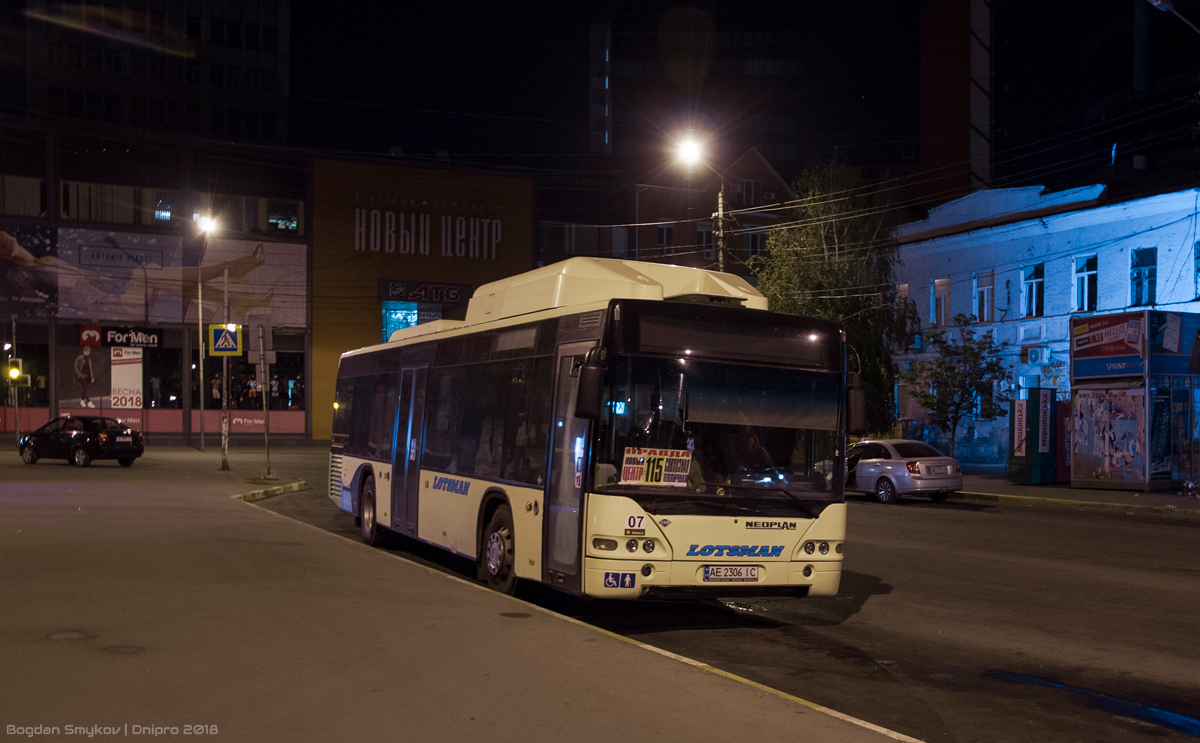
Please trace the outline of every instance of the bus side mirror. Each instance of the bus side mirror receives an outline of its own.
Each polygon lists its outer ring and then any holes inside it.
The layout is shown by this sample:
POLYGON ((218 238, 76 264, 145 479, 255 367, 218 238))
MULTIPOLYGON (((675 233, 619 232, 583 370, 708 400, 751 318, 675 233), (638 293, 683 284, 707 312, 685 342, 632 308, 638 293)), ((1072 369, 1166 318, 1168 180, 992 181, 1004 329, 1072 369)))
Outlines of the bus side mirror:
POLYGON ((862 436, 868 432, 866 417, 866 400, 864 390, 861 388, 857 374, 848 374, 846 395, 847 403, 847 419, 846 434, 853 436, 862 436))
POLYGON ((605 367, 596 364, 586 363, 579 370, 579 382, 575 408, 575 417, 590 420, 598 419, 601 414, 605 367))

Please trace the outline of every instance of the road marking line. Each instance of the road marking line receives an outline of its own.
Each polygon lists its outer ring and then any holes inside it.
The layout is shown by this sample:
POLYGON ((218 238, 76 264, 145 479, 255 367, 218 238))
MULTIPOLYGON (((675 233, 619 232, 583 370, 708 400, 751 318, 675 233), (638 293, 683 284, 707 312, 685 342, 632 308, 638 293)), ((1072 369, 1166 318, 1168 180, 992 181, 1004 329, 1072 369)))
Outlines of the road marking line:
POLYGON ((259 510, 334 538, 341 543, 348 543, 391 558, 461 584, 511 601, 554 618, 586 628, 609 637, 713 674, 734 682, 742 684, 857 726, 867 729, 903 743, 926 743, 921 740, 868 722, 710 665, 706 663, 671 652, 566 615, 561 614, 513 596, 497 592, 477 582, 427 566, 391 551, 374 548, 357 541, 264 508, 251 501, 243 501, 259 510))

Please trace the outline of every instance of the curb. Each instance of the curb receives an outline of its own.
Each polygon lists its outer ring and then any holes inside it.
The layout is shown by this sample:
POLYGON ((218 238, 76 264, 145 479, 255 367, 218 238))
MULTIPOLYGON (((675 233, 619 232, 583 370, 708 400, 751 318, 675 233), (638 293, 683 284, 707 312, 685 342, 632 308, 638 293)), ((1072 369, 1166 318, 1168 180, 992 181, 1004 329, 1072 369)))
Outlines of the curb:
POLYGON ((274 487, 256 490, 231 496, 234 499, 239 499, 251 503, 282 494, 291 492, 295 492, 307 489, 308 485, 305 481, 300 480, 295 482, 274 487))
POLYGON ((951 499, 1036 504, 1085 508, 1108 509, 1121 509, 1143 513, 1165 514, 1176 515, 1191 518, 1200 518, 1200 511, 1193 509, 1183 509, 1173 506, 1148 506, 1136 504, 1114 503, 1080 500, 1014 495, 982 493, 960 491, 951 496, 951 499))
POLYGON ((561 621, 583 627, 616 640, 749 687, 903 743, 926 743, 921 740, 852 716, 691 658, 674 653, 569 616, 562 614, 515 596, 499 593, 477 581, 472 581, 452 572, 447 572, 388 550, 381 550, 364 545, 352 538, 337 534, 305 522, 295 520, 283 514, 255 506, 264 512, 298 526, 315 531, 339 541, 347 541, 356 547, 398 561, 459 584, 520 605, 525 608, 542 613, 561 621))

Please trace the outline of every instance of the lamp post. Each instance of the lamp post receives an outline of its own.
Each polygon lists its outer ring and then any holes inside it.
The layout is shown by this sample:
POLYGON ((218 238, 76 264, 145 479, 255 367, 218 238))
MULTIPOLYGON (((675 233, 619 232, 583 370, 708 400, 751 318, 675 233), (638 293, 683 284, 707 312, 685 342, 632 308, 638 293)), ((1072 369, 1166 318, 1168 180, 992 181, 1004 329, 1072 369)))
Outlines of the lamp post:
MULTIPOLYGON (((197 274, 197 287, 198 291, 197 312, 199 339, 198 368, 198 395, 200 415, 200 451, 203 452, 205 447, 205 386, 206 382, 204 372, 205 338, 203 316, 203 279, 200 264, 196 266, 197 274)), ((210 217, 203 217, 198 221, 201 243, 201 255, 197 262, 202 262, 207 249, 208 236, 217 229, 217 222, 210 217)))
POLYGON ((698 165, 703 165, 719 178, 720 184, 717 202, 717 211, 712 215, 714 219, 714 238, 718 263, 718 271, 725 272, 725 249, 724 208, 725 178, 706 161, 701 143, 691 136, 687 136, 679 142, 677 153, 679 161, 688 168, 698 165))

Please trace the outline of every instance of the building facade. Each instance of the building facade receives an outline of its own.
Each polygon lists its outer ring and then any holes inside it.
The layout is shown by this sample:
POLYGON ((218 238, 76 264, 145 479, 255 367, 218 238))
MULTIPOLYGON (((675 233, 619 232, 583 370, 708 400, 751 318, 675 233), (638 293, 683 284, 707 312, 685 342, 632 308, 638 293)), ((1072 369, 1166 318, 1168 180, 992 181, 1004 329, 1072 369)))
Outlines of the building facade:
POLYGON ((87 4, 60 4, 29 0, 25 11, 26 107, 31 114, 90 120, 140 129, 220 138, 248 142, 281 143, 286 139, 289 83, 290 0, 256 0, 252 2, 223 3, 194 0, 144 0, 87 4))
MULTIPOLYGON (((1028 388, 1054 389, 1059 401, 1072 401, 1072 322, 1080 334, 1080 318, 1102 318, 1121 313, 1176 315, 1200 312, 1200 249, 1197 232, 1200 215, 1200 190, 1192 189, 1117 203, 1106 203, 1104 186, 1090 186, 1050 194, 1037 187, 981 191, 931 210, 926 220, 903 225, 895 232, 901 244, 896 278, 900 292, 914 302, 925 328, 947 328, 957 314, 973 316, 976 330, 993 332, 998 341, 1009 343, 1004 357, 1013 372, 1003 391, 1020 398, 1028 388)), ((1006 417, 994 421, 968 420, 961 427, 955 450, 964 461, 1005 462, 1009 450, 1009 425, 1006 417)), ((899 417, 909 433, 921 434, 924 414, 902 388, 898 392, 899 417)), ((1187 431, 1195 431, 1197 392, 1190 392, 1190 423, 1182 424, 1187 431)), ((921 357, 919 336, 905 359, 921 357)))

